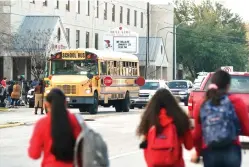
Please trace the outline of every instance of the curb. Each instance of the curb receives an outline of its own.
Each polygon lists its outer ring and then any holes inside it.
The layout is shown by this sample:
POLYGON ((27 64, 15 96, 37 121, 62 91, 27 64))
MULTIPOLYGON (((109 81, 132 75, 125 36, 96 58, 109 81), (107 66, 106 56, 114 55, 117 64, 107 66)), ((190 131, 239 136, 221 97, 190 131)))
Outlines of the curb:
POLYGON ((6 124, 0 124, 0 129, 14 127, 21 126, 27 124, 25 123, 8 123, 6 124))
MULTIPOLYGON (((3 124, 0 124, 0 129, 7 128, 15 127, 19 126, 28 125, 32 125, 36 123, 36 121, 32 121, 28 122, 13 122, 13 123, 11 122, 3 124)), ((108 115, 91 115, 88 117, 83 118, 87 121, 92 121, 96 119, 110 117, 118 115, 116 114, 112 114, 108 115)), ((85 116, 87 115, 80 115, 84 117, 85 116)))
POLYGON ((11 109, 5 108, 0 108, 0 112, 9 112, 10 110, 11 109))

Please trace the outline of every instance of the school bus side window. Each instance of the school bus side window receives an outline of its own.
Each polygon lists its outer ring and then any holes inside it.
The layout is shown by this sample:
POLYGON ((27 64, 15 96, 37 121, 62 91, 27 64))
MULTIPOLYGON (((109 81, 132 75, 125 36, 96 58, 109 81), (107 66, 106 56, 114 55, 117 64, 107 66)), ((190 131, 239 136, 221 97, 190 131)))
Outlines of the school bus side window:
POLYGON ((110 70, 110 61, 107 61, 107 75, 110 75, 111 71, 110 70))
POLYGON ((123 76, 123 62, 119 62, 120 66, 119 67, 120 75, 123 76))
POLYGON ((132 62, 128 62, 128 76, 132 76, 132 62))
POLYGON ((137 62, 134 62, 133 73, 134 76, 137 76, 138 74, 137 67, 138 69, 137 64, 137 62))
POLYGON ((100 67, 101 65, 101 75, 107 75, 107 65, 106 61, 102 62, 101 61, 100 67))
POLYGON ((126 62, 123 62, 123 76, 126 76, 126 62))

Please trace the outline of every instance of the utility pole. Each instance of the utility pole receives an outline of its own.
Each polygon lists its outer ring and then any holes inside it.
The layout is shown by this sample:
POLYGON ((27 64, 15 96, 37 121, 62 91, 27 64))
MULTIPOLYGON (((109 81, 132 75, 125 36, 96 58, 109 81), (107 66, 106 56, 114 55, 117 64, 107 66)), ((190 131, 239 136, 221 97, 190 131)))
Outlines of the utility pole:
POLYGON ((149 31, 150 25, 149 27, 150 23, 150 4, 151 3, 147 2, 147 31, 146 46, 146 55, 145 70, 145 79, 147 79, 148 65, 150 63, 148 63, 150 59, 149 58, 149 38, 150 34, 149 31))

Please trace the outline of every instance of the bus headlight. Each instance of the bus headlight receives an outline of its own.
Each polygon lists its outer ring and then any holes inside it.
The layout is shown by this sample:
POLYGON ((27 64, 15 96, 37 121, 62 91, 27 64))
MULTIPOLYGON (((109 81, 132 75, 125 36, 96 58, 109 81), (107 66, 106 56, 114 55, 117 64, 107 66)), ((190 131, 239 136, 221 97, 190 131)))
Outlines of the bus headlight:
POLYGON ((51 90, 46 90, 45 92, 47 95, 50 91, 51 90))
POLYGON ((91 92, 91 90, 89 89, 87 89, 84 91, 88 94, 92 93, 91 92))

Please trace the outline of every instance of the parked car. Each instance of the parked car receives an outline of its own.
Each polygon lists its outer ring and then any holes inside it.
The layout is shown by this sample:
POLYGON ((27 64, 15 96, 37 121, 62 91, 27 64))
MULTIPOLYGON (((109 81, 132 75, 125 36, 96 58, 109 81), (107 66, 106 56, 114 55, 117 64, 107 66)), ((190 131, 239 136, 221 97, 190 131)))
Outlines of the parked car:
MULTIPOLYGON (((249 108, 249 72, 232 72, 230 73, 231 77, 231 81, 230 94, 234 94, 239 97, 244 101, 248 108, 249 108)), ((208 88, 208 86, 211 82, 211 78, 213 74, 214 73, 209 73, 205 79, 202 83, 200 89, 198 90, 193 90, 190 94, 188 102, 188 114, 190 118, 193 118, 193 112, 197 104, 204 96, 208 88)), ((248 148, 249 141, 249 137, 244 136, 240 136, 240 140, 244 146, 248 148)))
POLYGON ((198 76, 194 81, 193 88, 196 89, 200 89, 201 84, 204 80, 208 74, 207 72, 200 72, 199 74, 198 72, 198 76))
POLYGON ((189 95, 192 90, 193 86, 192 82, 188 80, 173 80, 168 83, 168 86, 172 93, 179 101, 184 103, 185 106, 189 105, 188 104, 188 99, 189 95))
POLYGON ((34 89, 30 89, 28 92, 27 97, 29 108, 34 108, 35 99, 34 98, 34 89))
POLYGON ((142 108, 146 106, 150 99, 155 93, 158 89, 163 88, 167 89, 169 90, 168 86, 167 86, 165 81, 163 80, 146 80, 144 86, 141 87, 139 93, 139 98, 135 99, 131 99, 131 103, 130 108, 133 109, 136 107, 138 108, 142 108))

